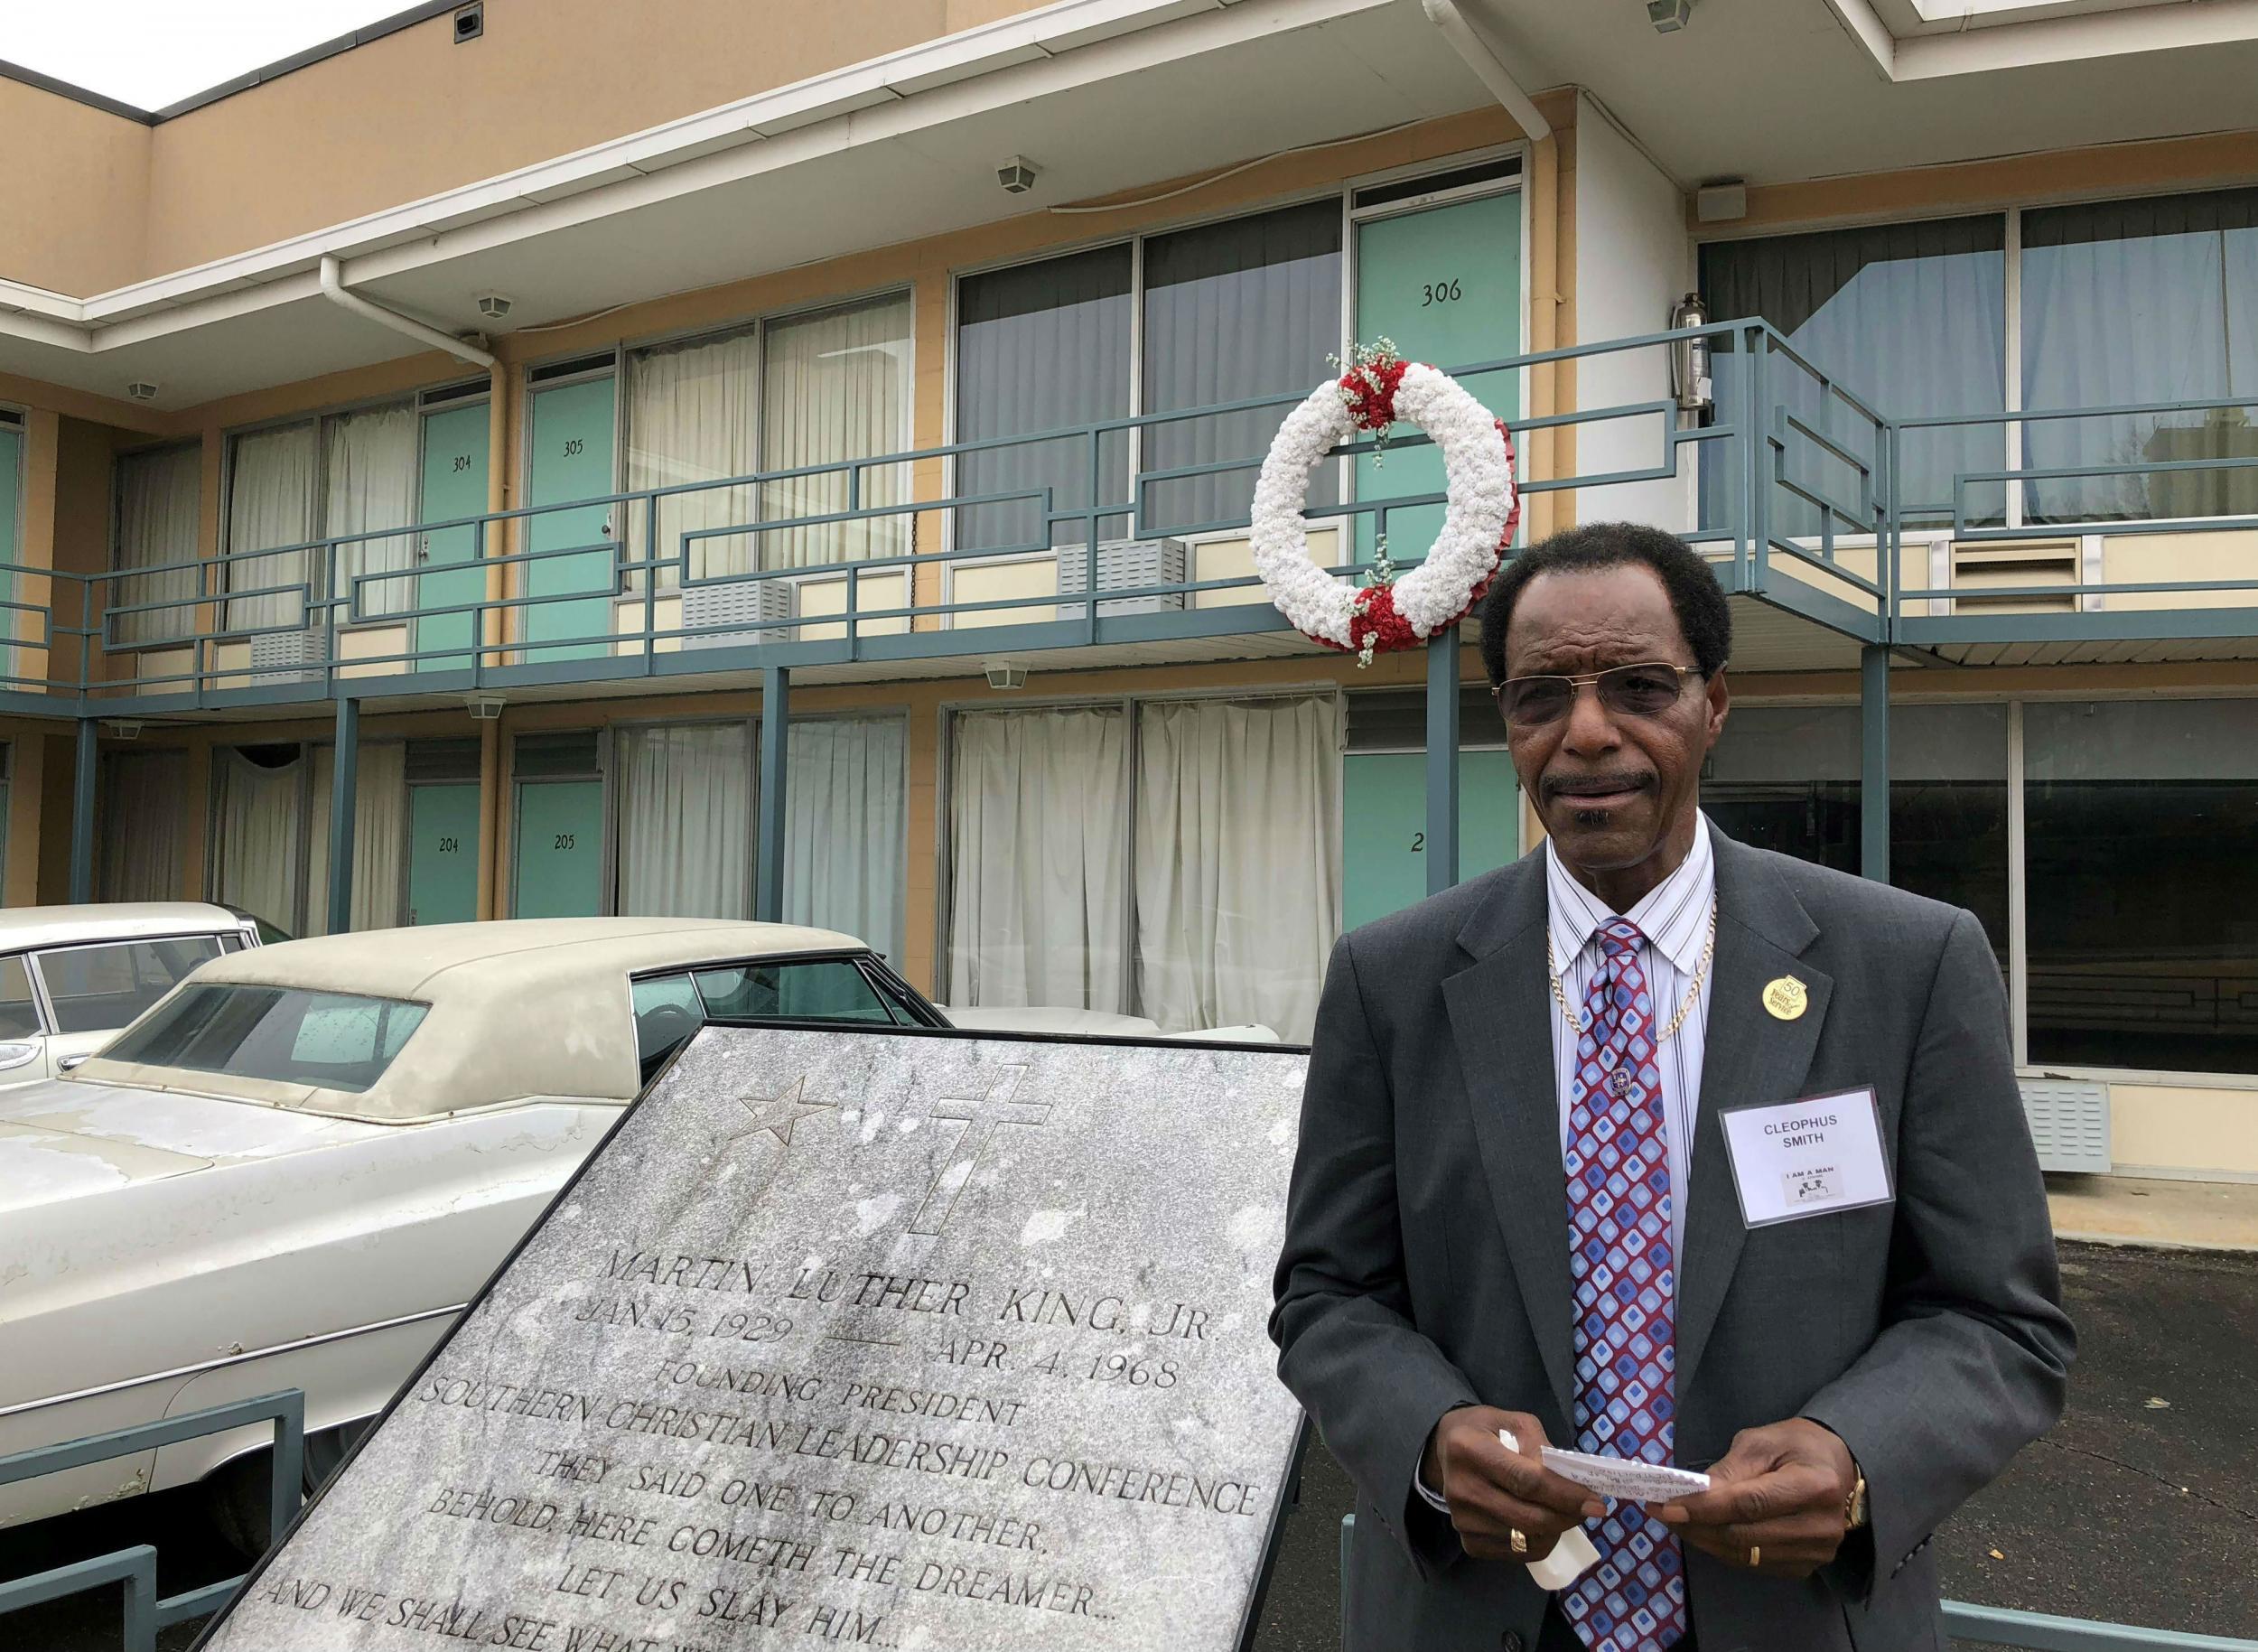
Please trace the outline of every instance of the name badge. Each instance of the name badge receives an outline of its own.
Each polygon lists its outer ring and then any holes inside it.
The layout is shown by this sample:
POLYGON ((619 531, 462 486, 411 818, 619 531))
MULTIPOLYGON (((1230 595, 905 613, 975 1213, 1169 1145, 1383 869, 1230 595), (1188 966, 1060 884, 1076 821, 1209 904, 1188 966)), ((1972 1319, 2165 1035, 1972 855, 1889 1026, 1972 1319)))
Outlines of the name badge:
POLYGON ((1754 1227, 1890 1202, 1894 1195, 1881 1140, 1877 1099, 1871 1087, 1776 1104, 1744 1105, 1721 1110, 1720 1116, 1746 1224, 1754 1227))

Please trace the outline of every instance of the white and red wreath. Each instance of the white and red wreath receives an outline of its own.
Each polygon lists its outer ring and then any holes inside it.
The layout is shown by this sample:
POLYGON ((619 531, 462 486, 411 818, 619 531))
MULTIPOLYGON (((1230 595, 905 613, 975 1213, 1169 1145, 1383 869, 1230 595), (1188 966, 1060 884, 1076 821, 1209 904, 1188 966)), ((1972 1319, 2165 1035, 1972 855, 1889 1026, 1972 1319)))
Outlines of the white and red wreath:
POLYGON ((1358 349, 1340 379, 1320 386, 1286 417, 1256 480, 1251 525, 1252 560, 1272 602, 1299 631, 1329 648, 1357 653, 1364 665, 1376 653, 1412 648, 1463 620, 1479 602, 1516 532, 1519 510, 1512 441, 1507 427, 1455 380, 1429 365, 1404 362, 1383 340, 1377 346, 1358 349), (1311 473, 1356 431, 1382 432, 1401 420, 1427 434, 1443 457, 1446 482, 1445 518, 1440 534, 1418 566, 1396 578, 1385 555, 1373 582, 1358 588, 1326 573, 1309 557, 1303 514, 1311 473))

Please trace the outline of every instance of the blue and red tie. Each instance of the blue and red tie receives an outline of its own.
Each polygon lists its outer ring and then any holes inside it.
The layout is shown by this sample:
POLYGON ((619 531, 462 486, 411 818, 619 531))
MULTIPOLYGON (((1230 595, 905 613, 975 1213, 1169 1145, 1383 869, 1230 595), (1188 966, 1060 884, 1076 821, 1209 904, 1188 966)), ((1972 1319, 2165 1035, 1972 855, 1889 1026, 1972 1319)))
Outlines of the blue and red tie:
MULTIPOLYGON (((1675 1433, 1675 1265, 1671 1192, 1652 994, 1638 957, 1645 935, 1627 919, 1614 918, 1598 930, 1604 955, 1587 992, 1565 1156, 1576 1358, 1574 1414, 1578 1450, 1661 1464, 1672 1462, 1675 1433)), ((1616 1503, 1591 1531, 1600 1561, 1561 1597, 1563 1610, 1590 1652, 1659 1652, 1682 1639, 1687 1626, 1683 1552, 1678 1538, 1634 1503, 1616 1503)))

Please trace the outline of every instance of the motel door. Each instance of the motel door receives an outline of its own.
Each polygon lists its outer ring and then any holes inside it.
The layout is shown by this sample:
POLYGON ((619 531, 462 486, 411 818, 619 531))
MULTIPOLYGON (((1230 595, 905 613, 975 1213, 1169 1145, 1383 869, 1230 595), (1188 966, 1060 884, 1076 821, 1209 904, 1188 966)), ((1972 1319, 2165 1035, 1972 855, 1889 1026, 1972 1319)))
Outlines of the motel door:
MULTIPOLYGON (((1356 340, 1366 344, 1387 336, 1405 357, 1449 369, 1516 355, 1521 348, 1521 198, 1515 187, 1429 203, 1366 201, 1386 191, 1359 191, 1356 231, 1356 340)), ((1344 758, 1343 923, 1352 928, 1426 898, 1427 890, 1424 751, 1399 749, 1352 751, 1344 758)), ((1518 794, 1506 751, 1492 744, 1460 750, 1460 876, 1468 879, 1513 860, 1518 854, 1518 794)), ((1357 494, 1365 499, 1443 491, 1442 466, 1435 450, 1423 445, 1357 459, 1357 494)), ((1399 559, 1419 556, 1440 529, 1443 509, 1436 505, 1392 514, 1387 527, 1391 548, 1399 559)), ((1467 381, 1467 387, 1503 417, 1518 415, 1517 374, 1495 374, 1467 381)), ((1484 696, 1469 696, 1460 713, 1466 739, 1497 740, 1496 714, 1484 696)), ((1371 559, 1376 537, 1372 518, 1358 518, 1358 557, 1371 559)))
POLYGON ((407 923, 413 926, 473 921, 477 916, 478 858, 481 822, 481 788, 475 780, 414 785, 410 789, 410 839, 407 923))
MULTIPOLYGON (((1355 239, 1356 339, 1360 344, 1390 338, 1404 357, 1448 369, 1518 354, 1521 347, 1521 195, 1516 187, 1401 211, 1391 203, 1358 215, 1355 239)), ((1367 499, 1443 492, 1441 455, 1430 445, 1359 456, 1356 462, 1356 493, 1367 499)), ((1399 561, 1422 555, 1440 530, 1443 510, 1439 505, 1390 514, 1389 542, 1399 561)), ((1518 416, 1517 374, 1493 374, 1465 381, 1468 388, 1502 417, 1518 416)), ((1368 560, 1374 552, 1374 519, 1358 518, 1358 559, 1368 560)), ((1399 425, 1393 434, 1408 440, 1417 433, 1399 425)))
MULTIPOLYGON (((531 517, 527 532, 528 551, 565 553, 527 564, 524 591, 528 597, 563 597, 587 593, 585 599, 540 602, 524 609, 520 634, 532 642, 574 639, 570 645, 527 649, 526 658, 538 663, 600 658, 607 653, 617 575, 618 507, 597 505, 580 509, 552 511, 531 517)), ((609 374, 535 389, 530 402, 528 504, 538 507, 605 497, 614 491, 615 378, 609 374)))
MULTIPOLYGON (((484 514, 489 505, 489 405, 484 398, 425 414, 423 427, 423 459, 418 519, 423 522, 447 522, 484 514)), ((485 570, 473 565, 478 553, 478 529, 466 526, 425 533, 416 549, 424 572, 416 583, 418 609, 446 608, 479 602, 485 595, 485 570)), ((415 645, 420 670, 468 670, 471 655, 434 651, 470 648, 479 616, 468 610, 460 613, 435 614, 417 621, 415 645)))
POLYGON ((601 737, 592 731, 519 737, 515 745, 514 840, 511 861, 511 916, 523 918, 594 916, 604 910, 605 803, 601 737))

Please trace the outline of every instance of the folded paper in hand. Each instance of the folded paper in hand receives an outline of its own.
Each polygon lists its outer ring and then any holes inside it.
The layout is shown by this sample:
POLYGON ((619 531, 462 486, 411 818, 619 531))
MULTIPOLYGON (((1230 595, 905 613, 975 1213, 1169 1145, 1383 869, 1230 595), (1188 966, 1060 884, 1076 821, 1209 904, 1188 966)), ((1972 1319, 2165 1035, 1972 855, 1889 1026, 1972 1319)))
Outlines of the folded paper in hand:
POLYGON ((1709 1489, 1711 1482, 1708 1474, 1620 1458, 1582 1453, 1547 1446, 1540 1452, 1544 1466, 1558 1475, 1607 1498, 1628 1501, 1660 1503, 1709 1489))

